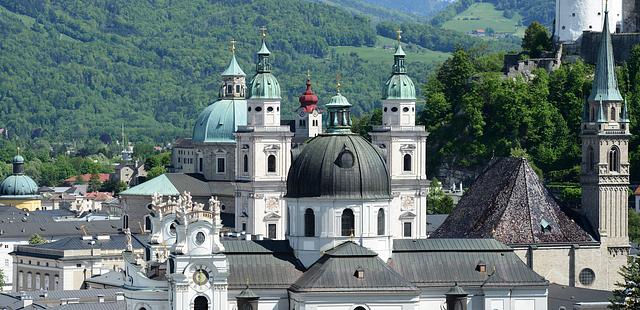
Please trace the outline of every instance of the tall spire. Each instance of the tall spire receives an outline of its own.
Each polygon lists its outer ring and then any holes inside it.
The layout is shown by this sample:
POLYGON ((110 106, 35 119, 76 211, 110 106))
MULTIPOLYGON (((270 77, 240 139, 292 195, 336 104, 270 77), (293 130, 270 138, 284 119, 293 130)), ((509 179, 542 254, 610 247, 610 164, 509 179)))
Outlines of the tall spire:
POLYGON ((403 30, 399 29, 396 31, 397 35, 397 47, 394 56, 394 63, 392 73, 395 74, 406 74, 405 59, 404 59, 406 55, 401 46, 402 31, 403 30))
POLYGON ((608 10, 605 10, 604 24, 599 47, 596 68, 595 75, 589 101, 596 101, 600 100, 609 101, 623 101, 622 97, 620 93, 615 75, 615 65, 611 35, 609 28, 608 10))

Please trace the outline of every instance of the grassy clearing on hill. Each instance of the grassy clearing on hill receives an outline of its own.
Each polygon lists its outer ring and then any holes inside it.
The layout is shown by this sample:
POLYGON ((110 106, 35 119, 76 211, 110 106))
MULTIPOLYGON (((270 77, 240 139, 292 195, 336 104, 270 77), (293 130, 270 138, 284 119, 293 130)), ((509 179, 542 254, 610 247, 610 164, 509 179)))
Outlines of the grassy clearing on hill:
POLYGON ((460 32, 467 33, 477 29, 482 29, 491 28, 497 33, 505 33, 514 34, 521 37, 524 36, 525 27, 521 25, 522 17, 516 12, 512 18, 506 18, 502 11, 496 10, 493 4, 489 3, 476 3, 469 7, 469 8, 443 24, 443 28, 460 32))
MULTIPOLYGON (((343 46, 335 47, 337 54, 346 54, 355 53, 364 60, 370 62, 378 62, 383 61, 388 62, 392 62, 393 57, 392 56, 395 50, 394 48, 396 41, 391 39, 379 36, 375 47, 359 47, 343 46)), ((420 63, 429 65, 442 62, 448 58, 450 54, 442 52, 434 51, 412 45, 408 47, 406 44, 402 44, 407 54, 407 64, 410 65, 413 63, 420 63)))

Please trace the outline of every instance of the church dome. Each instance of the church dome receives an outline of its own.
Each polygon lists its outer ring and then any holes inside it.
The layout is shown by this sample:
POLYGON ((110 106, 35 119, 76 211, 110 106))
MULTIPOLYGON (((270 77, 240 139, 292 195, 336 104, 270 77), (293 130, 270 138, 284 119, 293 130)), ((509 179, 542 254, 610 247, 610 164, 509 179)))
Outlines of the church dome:
POLYGON ((410 77, 405 74, 400 74, 396 75, 392 75, 385 84, 384 91, 384 99, 416 99, 416 92, 414 84, 410 77))
POLYGON ((248 96, 248 98, 255 99, 259 98, 262 99, 281 99, 281 91, 278 80, 276 79, 274 75, 269 72, 262 72, 264 73, 259 73, 254 76, 251 81, 248 96))
POLYGON ((377 199, 390 197, 390 187, 388 170, 384 159, 374 146, 361 136, 354 134, 327 134, 317 136, 307 143, 293 163, 287 178, 287 198, 319 197, 353 199, 377 199))
POLYGON ((340 94, 338 85, 338 92, 326 106, 329 112, 327 134, 322 134, 309 141, 294 160, 287 178, 287 198, 321 197, 345 199, 384 199, 390 197, 390 185, 388 168, 383 157, 373 145, 361 136, 351 132, 350 104, 346 98, 340 94))
POLYGON ((239 126, 247 126, 247 104, 246 100, 222 99, 210 105, 199 114, 194 127, 192 138, 193 142, 235 142, 234 134, 237 130, 239 126))
POLYGON ((383 91, 383 99, 405 99, 416 100, 416 92, 414 83, 406 73, 405 58, 406 55, 399 43, 394 56, 394 62, 392 74, 386 82, 383 91))
POLYGON ((13 174, 4 179, 0 184, 0 195, 5 196, 30 196, 37 195, 38 187, 35 181, 30 177, 24 174, 24 158, 17 154, 13 159, 13 174))

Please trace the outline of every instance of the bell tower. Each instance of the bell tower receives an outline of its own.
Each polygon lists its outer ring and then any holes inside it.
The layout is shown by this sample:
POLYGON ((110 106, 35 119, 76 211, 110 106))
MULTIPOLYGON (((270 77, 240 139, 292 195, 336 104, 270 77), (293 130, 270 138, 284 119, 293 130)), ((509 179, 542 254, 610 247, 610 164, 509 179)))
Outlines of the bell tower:
POLYGON ((300 105, 296 111, 297 116, 295 122, 295 134, 293 140, 294 144, 302 144, 307 140, 316 136, 322 132, 322 112, 318 107, 318 98, 312 88, 311 77, 309 71, 307 74, 306 86, 306 90, 299 98, 300 105))
POLYGON ((607 21, 609 12, 605 12, 605 22, 599 49, 598 60, 592 90, 584 109, 582 128, 582 170, 581 181, 583 190, 582 207, 592 226, 602 240, 606 239, 607 243, 628 247, 627 215, 628 203, 629 171, 628 144, 630 136, 628 112, 626 102, 619 91, 615 74, 615 66, 611 38, 607 21))
POLYGON ((262 27, 262 45, 257 54, 258 58, 255 75, 251 79, 248 95, 247 112, 247 126, 241 126, 235 134, 236 140, 236 168, 235 231, 249 234, 260 235, 272 239, 284 239, 286 225, 286 205, 283 197, 286 190, 286 178, 291 162, 291 143, 293 135, 289 126, 282 126, 280 122, 281 91, 277 78, 271 73, 270 52, 267 47, 266 40, 266 28, 262 27))

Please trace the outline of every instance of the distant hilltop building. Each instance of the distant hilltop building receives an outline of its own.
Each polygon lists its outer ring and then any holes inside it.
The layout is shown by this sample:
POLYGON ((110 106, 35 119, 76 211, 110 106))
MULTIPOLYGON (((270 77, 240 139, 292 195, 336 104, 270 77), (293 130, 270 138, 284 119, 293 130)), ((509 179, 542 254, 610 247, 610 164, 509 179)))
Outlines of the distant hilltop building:
POLYGON ((584 31, 598 31, 603 29, 604 18, 604 14, 608 4, 609 16, 609 29, 613 32, 619 33, 624 31, 623 6, 623 2, 635 2, 635 0, 631 1, 619 0, 556 0, 556 11, 554 37, 556 41, 563 42, 574 42, 580 38, 584 31))

